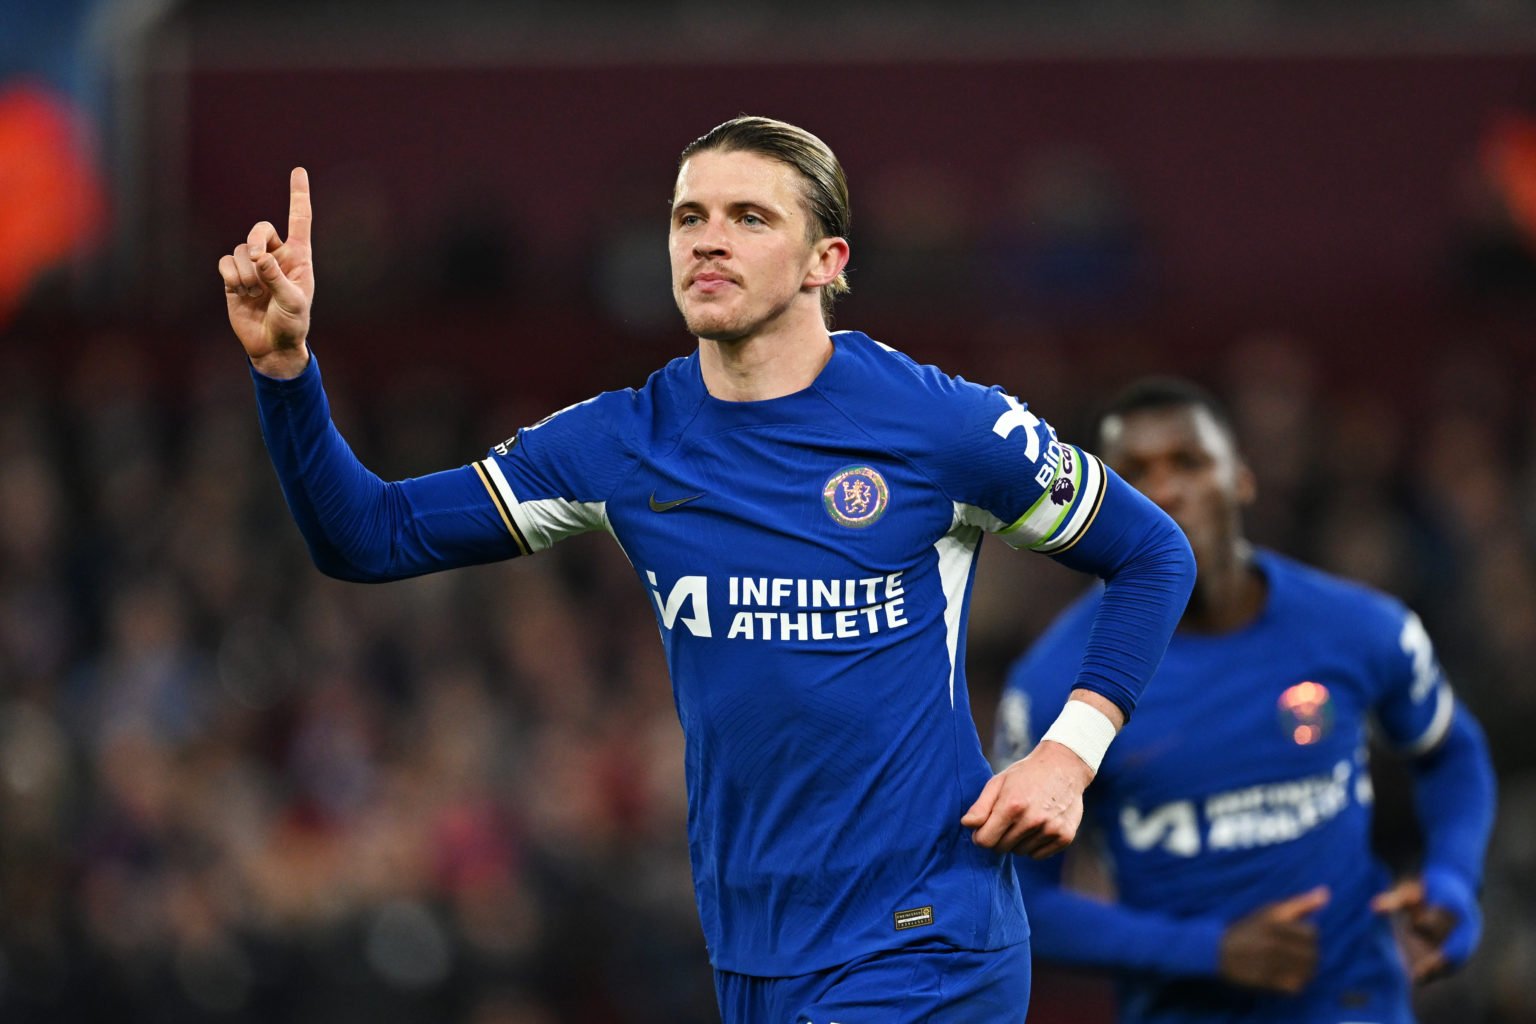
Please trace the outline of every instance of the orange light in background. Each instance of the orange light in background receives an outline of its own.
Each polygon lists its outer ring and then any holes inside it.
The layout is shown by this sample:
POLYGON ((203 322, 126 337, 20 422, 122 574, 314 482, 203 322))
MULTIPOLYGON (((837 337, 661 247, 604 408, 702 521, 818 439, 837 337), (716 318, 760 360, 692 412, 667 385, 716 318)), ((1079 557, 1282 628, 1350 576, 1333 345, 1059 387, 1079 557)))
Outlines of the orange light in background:
POLYGON ((105 224, 105 197, 99 174, 82 147, 79 115, 63 97, 39 85, 25 84, 0 88, 0 330, 11 320, 29 288, 41 275, 100 238, 105 224))
POLYGON ((1482 141, 1481 155, 1484 171, 1497 186, 1513 219, 1517 222, 1531 244, 1536 246, 1536 119, 1512 113, 1498 118, 1487 130, 1482 141))

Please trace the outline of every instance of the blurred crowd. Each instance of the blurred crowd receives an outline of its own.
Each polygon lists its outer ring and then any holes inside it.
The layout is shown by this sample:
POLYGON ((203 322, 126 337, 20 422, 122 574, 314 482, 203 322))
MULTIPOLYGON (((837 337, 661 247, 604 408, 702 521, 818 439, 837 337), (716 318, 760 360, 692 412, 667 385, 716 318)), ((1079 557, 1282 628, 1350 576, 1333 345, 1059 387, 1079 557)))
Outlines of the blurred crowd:
MULTIPOLYGON (((616 566, 588 545, 508 569, 474 570, 374 589, 334 583, 313 571, 285 510, 255 432, 243 363, 223 348, 197 371, 182 404, 167 406, 122 338, 104 338, 82 356, 60 391, 12 376, 0 405, 0 680, 0 900, 0 1020, 112 1020, 593 1022, 706 1019, 712 1002, 687 871, 679 735, 651 618, 616 566)), ((386 429, 450 441, 423 453, 433 467, 467 456, 443 405, 432 423, 395 421, 386 429)))
MULTIPOLYGON (((39 277, 100 230, 94 206, 0 173, 13 187, 0 201, 0 801, 0 1021, 269 1024, 701 1024, 718 1019, 688 872, 681 739, 648 598, 617 548, 601 536, 575 539, 537 558, 374 587, 330 581, 312 568, 261 446, 245 363, 218 317, 213 265, 229 225, 195 224, 159 249, 130 240, 110 286, 85 303, 89 274, 21 305, 39 277), (152 296, 131 282, 152 269, 152 296)), ((1341 283, 1346 314, 1365 324, 1358 354, 1305 334, 1233 332, 1190 348, 1219 289, 1168 315, 1148 211, 1101 158, 1072 148, 1039 153, 999 198, 948 166, 891 163, 858 187, 854 290, 838 319, 965 377, 1015 390, 1072 440, 1086 440, 1095 403, 1142 371, 1187 371, 1229 401, 1261 485, 1248 530, 1257 541, 1393 592, 1421 612, 1456 688, 1490 733, 1502 799, 1488 871, 1484 946, 1466 971, 1423 992, 1426 1024, 1525 1024, 1536 1016, 1536 562, 1536 366, 1527 328, 1536 321, 1536 130, 1526 124, 1509 176, 1525 185, 1525 237, 1485 186, 1469 188, 1444 282, 1473 313, 1431 343, 1402 348, 1341 283), (1496 307, 1501 328, 1485 338, 1483 316, 1496 307)), ((339 425, 368 465, 389 479, 460 465, 555 408, 602 388, 629 385, 688 345, 668 298, 660 214, 667 163, 616 174, 585 222, 564 207, 556 240, 519 233, 501 185, 452 182, 473 200, 413 234, 360 157, 327 178, 317 347, 339 425), (474 342, 437 345, 441 309, 457 309, 474 342), (504 359, 510 310, 530 306, 518 350, 504 359)), ((1086 582, 1052 563, 987 544, 976 583, 968 655, 973 710, 985 739, 1006 666, 1086 582)), ((1031 1022, 1097 1024, 1111 1019, 1105 982, 1040 966, 1031 1022)), ((1410 871, 1417 851, 1403 776, 1380 762, 1378 842, 1389 862, 1410 871)), ((26 92, 0 93, 0 138, 59 142, 70 122, 26 92)), ((0 69, 41 65, 61 48, 24 40, 16 12, 44 7, 0 0, 12 29, 0 69)), ((0 157, 57 186, 69 181, 14 143, 0 157)))
MULTIPOLYGON (((651 612, 622 555, 602 537, 579 538, 536 558, 377 587, 332 582, 311 568, 261 447, 245 367, 233 343, 210 328, 174 374, 150 371, 155 355, 123 333, 99 329, 49 368, 11 352, 0 396, 0 1020, 26 1021, 461 1022, 468 1024, 674 1024, 715 1020, 712 987, 691 896, 679 734, 651 612)), ((1502 805, 1487 881, 1488 936, 1468 972, 1425 993, 1426 1021, 1536 1020, 1536 760, 1528 738, 1536 724, 1536 405, 1514 365, 1474 348, 1449 348, 1428 397, 1408 407, 1370 389, 1332 388, 1303 339, 1258 334, 1238 341, 1204 379, 1230 399, 1262 485, 1250 526, 1256 539, 1397 593, 1422 612, 1461 695, 1489 728, 1501 777, 1502 805)), ((339 371, 328 380, 338 421, 367 463, 389 478, 463 464, 517 427, 509 411, 455 399, 438 378, 413 374, 366 393, 339 371)), ((987 546, 971 622, 972 699, 984 738, 1005 664, 1083 583, 1051 562, 987 546)), ((1062 430, 1084 430, 1095 388, 1060 371, 1067 355, 1036 338, 1029 356, 1033 386, 1062 430)), ((1041 969, 1033 1021, 1107 1020, 1101 984, 1041 969)), ((1381 841, 1393 862, 1412 866, 1411 813, 1389 775, 1383 782, 1381 841)), ((970 375, 1009 372, 1002 356, 970 375)))

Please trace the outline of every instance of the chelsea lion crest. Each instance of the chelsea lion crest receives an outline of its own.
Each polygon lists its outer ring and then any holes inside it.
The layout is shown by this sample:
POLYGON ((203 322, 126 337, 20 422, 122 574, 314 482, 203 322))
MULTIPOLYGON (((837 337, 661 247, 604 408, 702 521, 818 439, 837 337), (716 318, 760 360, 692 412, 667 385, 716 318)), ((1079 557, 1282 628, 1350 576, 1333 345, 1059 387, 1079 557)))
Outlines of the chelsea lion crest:
POLYGON ((832 519, 843 527, 862 528, 872 525, 882 517, 889 503, 889 491, 883 476, 870 466, 853 465, 838 470, 825 483, 822 493, 825 508, 832 519))

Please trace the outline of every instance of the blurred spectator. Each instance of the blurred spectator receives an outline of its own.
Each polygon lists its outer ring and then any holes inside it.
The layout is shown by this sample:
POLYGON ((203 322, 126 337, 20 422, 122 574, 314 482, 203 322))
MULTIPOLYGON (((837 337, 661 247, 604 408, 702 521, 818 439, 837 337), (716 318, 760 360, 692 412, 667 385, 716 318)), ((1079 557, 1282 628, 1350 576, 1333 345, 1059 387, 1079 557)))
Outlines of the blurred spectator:
POLYGON ((848 279, 863 308, 883 310, 909 321, 917 317, 940 323, 973 302, 979 294, 974 261, 976 241, 967 189, 951 167, 938 162, 886 166, 860 195, 853 231, 853 254, 848 279))
POLYGON ((1149 294, 1152 270, 1144 229, 1127 189, 1110 163, 1090 152, 1064 147, 1032 159, 1020 171, 982 246, 979 270, 984 279, 991 309, 1027 310, 1049 320, 1078 323, 1125 317, 1139 309, 1149 294))
POLYGON ((668 268, 659 256, 664 250, 671 198, 652 177, 631 172, 616 177, 605 189, 587 254, 583 257, 580 283, 595 312, 601 315, 614 330, 629 335, 643 335, 670 327, 676 319, 668 268))

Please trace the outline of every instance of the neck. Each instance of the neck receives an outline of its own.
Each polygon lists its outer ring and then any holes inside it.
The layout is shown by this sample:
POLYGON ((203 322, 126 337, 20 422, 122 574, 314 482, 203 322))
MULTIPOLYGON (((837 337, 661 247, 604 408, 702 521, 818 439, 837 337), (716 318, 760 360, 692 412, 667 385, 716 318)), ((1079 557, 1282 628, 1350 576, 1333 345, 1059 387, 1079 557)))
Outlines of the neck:
POLYGON ((818 322, 815 329, 791 333, 757 334, 744 338, 725 341, 700 338, 700 363, 705 386, 713 397, 727 401, 759 401, 785 396, 808 388, 832 356, 833 346, 826 328, 818 322))
POLYGON ((1267 584, 1262 574, 1253 563, 1251 545, 1241 539, 1200 560, 1196 585, 1180 624, 1181 629, 1203 633, 1225 633, 1244 627, 1254 620, 1262 611, 1267 594, 1267 584))

